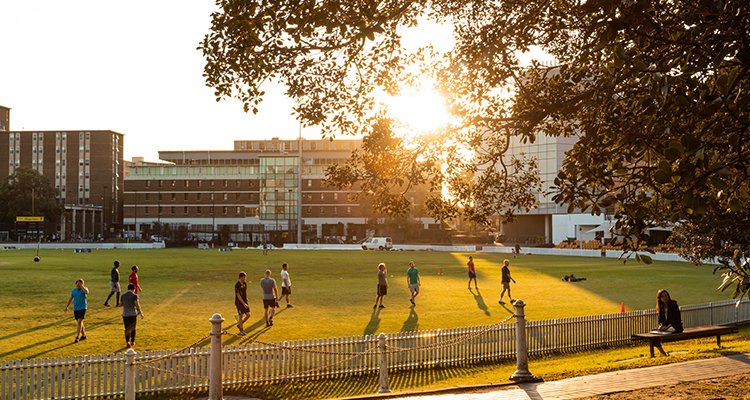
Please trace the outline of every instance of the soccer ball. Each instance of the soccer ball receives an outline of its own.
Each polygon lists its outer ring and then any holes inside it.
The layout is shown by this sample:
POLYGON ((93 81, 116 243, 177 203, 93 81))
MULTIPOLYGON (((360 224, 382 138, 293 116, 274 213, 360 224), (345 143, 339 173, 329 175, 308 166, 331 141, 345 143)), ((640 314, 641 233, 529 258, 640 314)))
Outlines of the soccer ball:
POLYGON ((40 257, 39 256, 35 256, 34 259, 35 262, 39 262, 40 261, 40 257))

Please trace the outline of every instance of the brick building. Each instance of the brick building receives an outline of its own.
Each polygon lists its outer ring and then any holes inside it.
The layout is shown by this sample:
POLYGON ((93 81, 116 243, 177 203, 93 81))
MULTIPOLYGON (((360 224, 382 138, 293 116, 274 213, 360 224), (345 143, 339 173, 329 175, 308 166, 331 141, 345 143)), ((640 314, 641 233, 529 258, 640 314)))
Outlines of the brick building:
POLYGON ((361 140, 282 140, 274 138, 269 140, 234 141, 234 150, 159 151, 160 163, 147 163, 139 159, 129 165, 125 174, 124 222, 127 232, 141 237, 145 233, 153 233, 153 227, 168 224, 171 230, 180 229, 196 240, 210 240, 220 236, 226 241, 253 243, 266 239, 278 244, 286 242, 297 242, 300 232, 303 240, 312 239, 333 240, 335 236, 361 240, 365 235, 365 224, 369 212, 360 204, 348 202, 348 193, 323 185, 325 168, 335 163, 344 164, 353 150, 361 145, 361 140))
POLYGON ((124 135, 110 130, 97 131, 0 131, 0 179, 15 173, 16 168, 23 166, 34 169, 52 181, 57 192, 56 200, 64 206, 65 211, 58 227, 46 227, 47 232, 59 232, 62 240, 69 240, 73 238, 91 238, 106 237, 113 233, 118 232, 122 225, 123 163, 122 159, 124 135))

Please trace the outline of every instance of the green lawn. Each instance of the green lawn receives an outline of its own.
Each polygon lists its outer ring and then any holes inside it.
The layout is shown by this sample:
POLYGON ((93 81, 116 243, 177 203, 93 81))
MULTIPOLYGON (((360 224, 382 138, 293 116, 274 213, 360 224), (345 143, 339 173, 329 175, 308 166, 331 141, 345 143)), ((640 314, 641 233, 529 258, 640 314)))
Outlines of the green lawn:
MULTIPOLYGON (((420 252, 314 251, 277 250, 264 257, 258 249, 224 252, 190 249, 150 250, 95 250, 91 253, 75 253, 70 250, 41 250, 42 262, 32 262, 36 250, 0 251, 0 271, 3 281, 0 292, 0 360, 6 360, 118 352, 124 350, 121 309, 101 305, 109 292, 109 272, 114 260, 120 260, 121 281, 126 282, 132 264, 140 266, 141 302, 146 318, 138 321, 137 350, 182 348, 210 332, 209 317, 218 312, 227 319, 224 327, 234 323, 233 287, 240 269, 248 273, 248 295, 251 308, 250 331, 253 337, 267 341, 333 337, 489 324, 505 319, 512 310, 497 303, 500 292, 500 271, 502 262, 508 255, 475 253, 474 257, 478 273, 479 291, 467 291, 466 253, 420 252), (280 309, 272 329, 265 329, 258 281, 267 267, 280 286, 279 272, 282 262, 288 262, 293 288, 292 309, 280 309), (75 281, 83 278, 90 291, 85 322, 89 340, 74 345, 75 325, 71 312, 64 314, 63 310, 75 281), (412 312, 404 273, 410 260, 414 260, 422 278, 422 291, 412 312), (384 302, 386 309, 373 313, 379 261, 387 264, 390 288, 384 302)), ((656 291, 664 287, 683 305, 728 299, 727 293, 717 293, 718 277, 711 274, 712 267, 673 262, 655 262, 651 265, 609 259, 548 256, 524 256, 511 260, 511 271, 518 284, 512 285, 513 297, 525 300, 527 318, 533 320, 619 312, 622 301, 628 310, 654 308, 656 291), (577 283, 562 282, 560 278, 571 273, 589 280, 577 283)))

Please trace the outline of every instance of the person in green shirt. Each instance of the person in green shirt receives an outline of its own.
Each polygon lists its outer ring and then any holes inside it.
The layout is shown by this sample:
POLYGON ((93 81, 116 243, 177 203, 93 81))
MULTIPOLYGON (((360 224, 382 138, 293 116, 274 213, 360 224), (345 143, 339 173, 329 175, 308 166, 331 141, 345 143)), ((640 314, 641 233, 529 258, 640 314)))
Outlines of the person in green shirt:
POLYGON ((411 297, 410 301, 414 306, 415 304, 414 298, 415 299, 419 293, 419 288, 421 283, 419 274, 417 269, 413 261, 410 261, 409 266, 411 267, 407 271, 407 283, 409 288, 411 292, 411 297))

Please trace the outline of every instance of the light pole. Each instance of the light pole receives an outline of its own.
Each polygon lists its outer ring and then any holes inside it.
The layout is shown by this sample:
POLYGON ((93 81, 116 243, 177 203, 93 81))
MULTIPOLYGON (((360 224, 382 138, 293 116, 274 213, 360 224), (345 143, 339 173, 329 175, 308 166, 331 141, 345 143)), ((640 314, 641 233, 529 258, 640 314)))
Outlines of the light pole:
POLYGON ((106 238, 105 237, 105 229, 106 225, 104 221, 106 213, 106 191, 108 187, 107 186, 103 186, 102 204, 101 223, 101 231, 102 239, 106 238))
POLYGON ((211 242, 213 247, 213 245, 215 237, 215 216, 216 212, 215 207, 215 192, 213 189, 211 192, 212 208, 211 206, 212 222, 212 237, 211 242))

